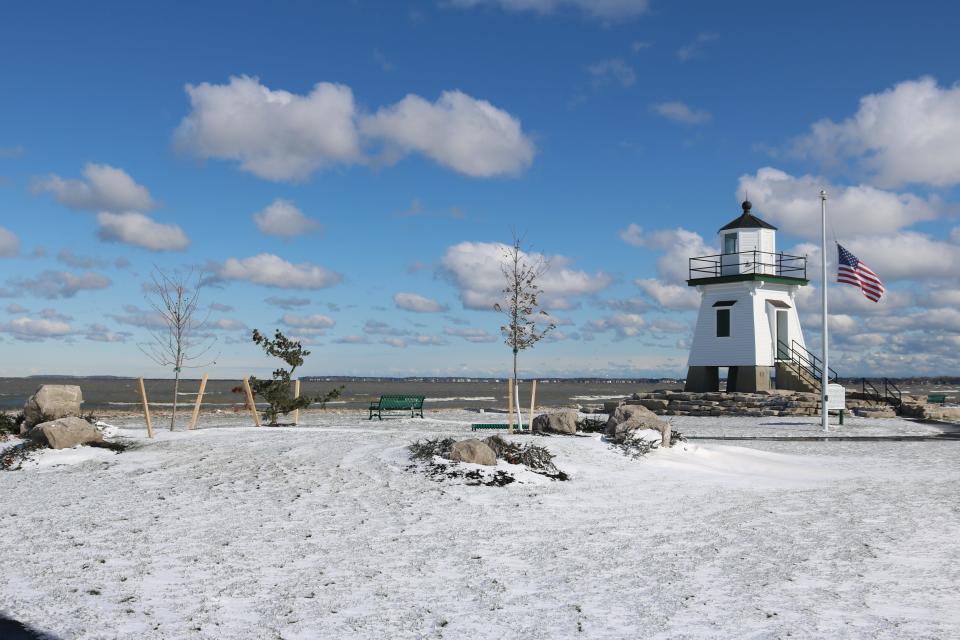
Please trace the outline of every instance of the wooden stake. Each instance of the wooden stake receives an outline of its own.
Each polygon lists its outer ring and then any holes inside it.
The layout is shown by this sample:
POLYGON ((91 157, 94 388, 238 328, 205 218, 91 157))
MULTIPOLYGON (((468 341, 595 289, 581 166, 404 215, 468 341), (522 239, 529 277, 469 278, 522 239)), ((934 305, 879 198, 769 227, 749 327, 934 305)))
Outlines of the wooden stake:
POLYGON ((205 386, 209 376, 205 373, 202 377, 191 420, 189 430, 193 430, 195 429, 198 418, 203 396, 205 391, 205 386))
MULTIPOLYGON (((294 398, 296 399, 300 397, 301 384, 300 379, 294 380, 294 398)), ((293 419, 293 424, 298 426, 299 420, 299 416, 300 410, 295 408, 293 419)))
POLYGON ((253 395, 249 381, 249 378, 243 378, 243 386, 245 391, 247 403, 250 408, 256 427, 260 427, 261 425, 260 419, 255 404, 253 395))
POLYGON ((145 388, 144 380, 141 376, 139 379, 139 384, 145 419, 147 429, 148 437, 152 439, 153 435, 152 423, 149 408, 147 396, 145 388))
POLYGON ((508 430, 509 434, 513 434, 514 414, 514 397, 513 378, 508 378, 508 407, 509 423, 508 430))
POLYGON ((537 381, 534 379, 532 382, 531 393, 531 397, 529 419, 529 429, 532 434, 533 429, 533 425, 535 406, 536 391, 537 385, 537 381))

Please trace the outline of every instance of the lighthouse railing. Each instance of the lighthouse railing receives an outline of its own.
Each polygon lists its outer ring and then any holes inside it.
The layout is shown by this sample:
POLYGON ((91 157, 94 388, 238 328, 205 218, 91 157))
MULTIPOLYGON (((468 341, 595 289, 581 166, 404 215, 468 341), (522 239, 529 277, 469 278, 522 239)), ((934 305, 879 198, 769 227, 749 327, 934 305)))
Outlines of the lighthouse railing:
POLYGON ((767 252, 756 250, 693 257, 689 259, 689 280, 751 274, 762 274, 807 279, 807 256, 798 256, 782 253, 767 252))

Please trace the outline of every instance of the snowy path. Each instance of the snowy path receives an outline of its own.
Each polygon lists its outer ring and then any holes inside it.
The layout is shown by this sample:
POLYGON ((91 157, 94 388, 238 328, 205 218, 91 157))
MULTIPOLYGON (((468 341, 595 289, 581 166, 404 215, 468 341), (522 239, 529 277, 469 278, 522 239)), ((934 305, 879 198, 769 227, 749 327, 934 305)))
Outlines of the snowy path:
MULTIPOLYGON (((805 637, 960 638, 957 586, 960 582, 960 502, 957 497, 959 443, 751 443, 749 448, 698 442, 639 461, 625 459, 595 437, 537 439, 558 455, 556 462, 574 481, 475 487, 437 482, 404 470, 402 447, 420 436, 469 433, 464 412, 448 412, 449 421, 392 420, 382 423, 313 415, 315 426, 292 428, 210 428, 192 433, 159 432, 157 440, 120 456, 100 451, 86 462, 0 474, 0 611, 66 638, 746 638, 805 637)), ((682 431, 710 429, 718 419, 688 419, 682 431)))

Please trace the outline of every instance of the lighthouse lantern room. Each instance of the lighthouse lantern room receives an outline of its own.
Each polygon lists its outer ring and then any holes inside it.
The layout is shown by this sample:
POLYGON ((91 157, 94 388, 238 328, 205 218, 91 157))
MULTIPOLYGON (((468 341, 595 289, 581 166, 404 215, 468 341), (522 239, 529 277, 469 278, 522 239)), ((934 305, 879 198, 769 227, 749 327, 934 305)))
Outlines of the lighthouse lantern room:
POLYGON ((727 368, 727 391, 750 392, 775 388, 811 391, 820 389, 816 374, 819 360, 806 349, 797 311, 796 296, 799 288, 808 284, 806 257, 785 254, 776 250, 776 228, 751 213, 751 202, 742 203, 742 214, 718 231, 720 254, 690 258, 688 286, 695 286, 701 294, 701 303, 689 358, 685 390, 702 392, 720 390, 720 368, 727 368))

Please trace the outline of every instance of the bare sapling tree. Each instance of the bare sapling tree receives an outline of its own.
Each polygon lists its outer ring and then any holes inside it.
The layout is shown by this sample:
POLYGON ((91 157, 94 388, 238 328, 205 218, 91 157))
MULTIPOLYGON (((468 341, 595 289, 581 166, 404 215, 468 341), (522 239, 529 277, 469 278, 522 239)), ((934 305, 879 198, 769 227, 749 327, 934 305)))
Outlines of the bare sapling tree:
POLYGON ((538 281, 549 270, 549 263, 540 255, 533 255, 522 250, 523 239, 514 234, 512 246, 504 248, 501 268, 506 284, 502 291, 504 302, 495 304, 494 309, 506 315, 506 324, 501 326, 501 332, 505 339, 505 343, 512 349, 513 359, 513 381, 518 382, 518 355, 520 351, 531 348, 556 327, 547 312, 541 308, 539 298, 543 291, 538 281))
POLYGON ((169 274, 156 267, 151 274, 151 281, 147 286, 147 302, 162 320, 156 328, 150 330, 151 341, 138 345, 145 355, 162 367, 172 367, 175 377, 170 430, 174 431, 177 415, 180 377, 183 369, 207 366, 213 362, 208 358, 216 338, 205 333, 210 311, 200 319, 197 314, 200 307, 200 296, 203 286, 203 274, 192 269, 185 272, 176 271, 169 274))

